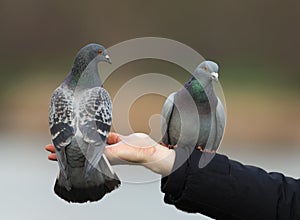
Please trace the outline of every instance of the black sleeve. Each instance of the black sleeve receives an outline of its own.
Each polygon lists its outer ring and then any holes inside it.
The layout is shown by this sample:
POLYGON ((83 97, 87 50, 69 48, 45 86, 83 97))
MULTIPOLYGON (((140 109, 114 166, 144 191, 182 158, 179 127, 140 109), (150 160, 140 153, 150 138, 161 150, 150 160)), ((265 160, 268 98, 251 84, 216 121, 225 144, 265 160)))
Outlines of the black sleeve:
POLYGON ((185 151, 178 148, 176 151, 176 156, 173 171, 169 176, 163 178, 161 184, 161 188, 165 195, 164 200, 166 203, 175 205, 178 209, 192 213, 200 213, 215 219, 248 219, 289 220, 300 219, 300 180, 296 180, 285 176, 279 173, 269 173, 259 168, 251 166, 245 166, 238 162, 228 159, 225 155, 216 154, 212 161, 208 165, 202 169, 198 168, 198 163, 202 153, 196 149, 182 165, 182 161, 186 156, 185 151))

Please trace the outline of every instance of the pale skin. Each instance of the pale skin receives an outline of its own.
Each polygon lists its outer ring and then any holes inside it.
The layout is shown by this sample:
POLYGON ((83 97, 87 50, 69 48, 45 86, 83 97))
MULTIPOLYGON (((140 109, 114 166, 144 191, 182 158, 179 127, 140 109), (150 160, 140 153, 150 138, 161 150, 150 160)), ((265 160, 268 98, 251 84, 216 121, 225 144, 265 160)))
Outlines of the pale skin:
MULTIPOLYGON (((107 139, 107 145, 105 149, 104 153, 112 165, 127 164, 141 165, 163 176, 167 176, 171 173, 175 159, 175 151, 157 143, 152 140, 149 136, 145 134, 135 133, 128 136, 123 136, 116 133, 111 132, 107 139)), ((56 161, 57 159, 55 152, 54 144, 45 145, 45 149, 51 153, 47 156, 49 160, 56 161)))

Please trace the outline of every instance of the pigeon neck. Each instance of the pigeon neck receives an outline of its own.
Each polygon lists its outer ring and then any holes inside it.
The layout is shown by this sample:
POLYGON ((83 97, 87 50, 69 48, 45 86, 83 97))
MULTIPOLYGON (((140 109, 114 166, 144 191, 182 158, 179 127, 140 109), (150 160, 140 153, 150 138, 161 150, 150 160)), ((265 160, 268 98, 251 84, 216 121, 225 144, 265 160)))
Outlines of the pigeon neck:
POLYGON ((72 71, 74 70, 72 69, 70 73, 68 75, 64 81, 64 83, 62 84, 64 84, 69 88, 73 90, 75 90, 77 83, 80 77, 80 73, 72 71))
POLYGON ((197 103, 201 103, 202 106, 205 102, 206 103, 209 105, 214 104, 217 100, 216 96, 213 89, 212 83, 207 83, 206 85, 202 85, 203 83, 199 80, 194 77, 192 77, 189 82, 185 86, 195 101, 197 103))
POLYGON ((71 73, 72 71, 73 76, 79 78, 80 76, 85 70, 88 66, 89 63, 86 60, 83 56, 79 56, 79 54, 75 59, 74 64, 72 68, 72 69, 71 73))
POLYGON ((98 63, 96 62, 92 62, 87 65, 80 65, 80 67, 77 66, 79 65, 74 65, 70 73, 67 77, 65 81, 65 82, 70 89, 75 90, 75 88, 84 89, 85 89, 102 86, 101 80, 98 71, 98 63))

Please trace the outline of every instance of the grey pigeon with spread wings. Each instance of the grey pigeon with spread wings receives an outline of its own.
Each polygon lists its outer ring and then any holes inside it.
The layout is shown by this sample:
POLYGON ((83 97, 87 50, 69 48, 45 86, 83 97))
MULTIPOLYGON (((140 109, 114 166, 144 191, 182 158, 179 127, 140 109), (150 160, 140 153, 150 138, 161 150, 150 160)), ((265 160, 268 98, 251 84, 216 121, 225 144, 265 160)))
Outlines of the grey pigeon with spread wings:
POLYGON ((219 146, 223 136, 226 120, 224 108, 220 100, 215 94, 212 82, 213 80, 218 81, 218 65, 211 61, 204 61, 195 70, 191 79, 186 83, 182 89, 175 93, 173 93, 169 96, 164 105, 162 111, 162 133, 163 137, 162 140, 164 144, 170 147, 176 146, 183 147, 186 151, 186 160, 196 147, 204 152, 199 162, 199 167, 205 167, 213 157, 215 152, 219 146))
POLYGON ((51 98, 50 106, 49 119, 50 130, 55 148, 60 170, 60 172, 55 184, 54 190, 57 195, 67 201, 80 203, 100 200, 107 193, 112 191, 120 185, 120 181, 103 153, 106 145, 106 140, 110 130, 112 119, 112 106, 109 94, 103 87, 98 72, 98 63, 102 61, 110 63, 110 59, 104 47, 97 44, 88 44, 78 52, 71 71, 62 83, 54 92, 51 98))

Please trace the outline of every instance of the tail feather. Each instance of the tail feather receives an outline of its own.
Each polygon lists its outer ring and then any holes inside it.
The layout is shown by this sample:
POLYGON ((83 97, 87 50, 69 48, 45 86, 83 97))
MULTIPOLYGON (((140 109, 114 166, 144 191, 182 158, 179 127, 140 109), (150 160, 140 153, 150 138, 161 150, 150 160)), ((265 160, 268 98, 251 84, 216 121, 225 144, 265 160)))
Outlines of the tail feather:
POLYGON ((83 178, 83 182, 82 187, 72 185, 70 190, 67 190, 63 183, 58 179, 56 180, 54 188, 54 192, 61 198, 69 202, 78 203, 82 203, 90 201, 91 202, 100 200, 106 194, 110 192, 119 187, 121 183, 119 179, 111 167, 104 155, 99 162, 99 166, 101 171, 100 173, 96 168, 93 175, 93 180, 91 183, 90 179, 83 178))
POLYGON ((121 183, 118 177, 115 172, 114 172, 105 155, 104 154, 99 163, 100 167, 101 170, 104 175, 105 179, 105 185, 108 191, 110 192, 119 187, 120 183, 121 183))
POLYGON ((61 198, 68 202, 79 203, 84 203, 90 201, 90 202, 97 201, 103 198, 104 195, 110 192, 119 187, 119 186, 121 182, 120 181, 116 179, 112 179, 107 181, 103 184, 96 186, 91 186, 83 188, 76 187, 72 187, 71 190, 67 190, 64 186, 60 185, 58 179, 57 179, 55 183, 54 190, 55 193, 61 198))

